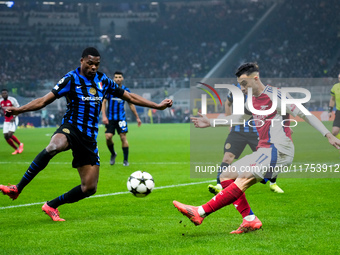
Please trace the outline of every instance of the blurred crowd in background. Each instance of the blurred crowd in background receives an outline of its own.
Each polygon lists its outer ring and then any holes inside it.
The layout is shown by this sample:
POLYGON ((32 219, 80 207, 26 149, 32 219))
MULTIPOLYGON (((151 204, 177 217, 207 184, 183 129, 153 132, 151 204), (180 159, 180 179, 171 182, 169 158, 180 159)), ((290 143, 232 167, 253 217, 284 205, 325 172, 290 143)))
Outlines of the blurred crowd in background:
MULTIPOLYGON (((116 70, 121 70, 130 86, 138 89, 141 80, 162 79, 167 81, 159 83, 159 91, 152 94, 159 95, 168 86, 170 95, 175 91, 171 89, 171 84, 181 80, 187 81, 191 78, 204 77, 233 46, 243 40, 254 27, 275 4, 279 5, 259 28, 253 40, 245 46, 232 67, 226 70, 225 77, 233 77, 236 66, 245 61, 256 61, 260 64, 262 77, 285 78, 293 77, 308 78, 336 77, 340 70, 340 17, 338 13, 340 1, 334 0, 304 0, 300 1, 288 0, 277 1, 271 0, 259 1, 241 0, 243 1, 226 0, 201 2, 189 1, 184 4, 175 4, 170 1, 153 4, 140 2, 134 3, 109 3, 101 5, 89 6, 66 2, 62 5, 48 6, 29 2, 16 4, 10 9, 4 5, 0 5, 0 42, 2 46, 0 73, 0 86, 11 88, 18 96, 35 97, 39 95, 37 91, 52 87, 64 74, 78 66, 82 49, 87 46, 98 46, 102 56, 101 70, 111 76, 116 70), (107 16, 125 18, 128 22, 124 36, 116 38, 119 23, 111 22, 108 29, 102 29, 99 17, 106 18, 107 16), (69 24, 51 22, 51 17, 55 19, 70 20, 69 24), (104 32, 107 36, 107 40, 100 40, 104 32), (39 17, 39 22, 31 22, 39 17)), ((151 82, 153 86, 157 86, 157 82, 151 82)), ((181 86, 189 86, 188 82, 181 86)), ((188 110, 181 107, 182 112, 188 110)))

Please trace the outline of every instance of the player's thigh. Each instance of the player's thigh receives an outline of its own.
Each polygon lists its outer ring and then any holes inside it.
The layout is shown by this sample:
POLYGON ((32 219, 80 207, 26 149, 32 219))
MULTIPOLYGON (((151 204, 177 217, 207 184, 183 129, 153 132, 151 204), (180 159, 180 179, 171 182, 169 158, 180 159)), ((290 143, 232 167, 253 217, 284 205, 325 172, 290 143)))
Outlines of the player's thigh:
POLYGON ((16 127, 17 127, 14 122, 4 122, 3 127, 3 133, 6 134, 10 132, 13 133, 16 131, 16 127))
POLYGON ((232 167, 236 167, 233 170, 237 172, 240 177, 249 176, 250 172, 259 182, 265 178, 275 178, 280 172, 284 170, 284 168, 292 163, 294 157, 287 155, 283 154, 277 151, 275 147, 270 148, 261 148, 257 151, 253 152, 253 153, 242 158, 233 164, 232 167))
POLYGON ((52 137, 50 141, 50 142, 46 148, 47 152, 52 153, 56 153, 70 149, 69 148, 69 143, 67 138, 65 134, 61 133, 55 133, 52 137))
POLYGON ((113 120, 109 120, 109 124, 105 125, 106 129, 105 128, 105 133, 106 139, 108 139, 112 138, 112 137, 115 133, 116 121, 113 120))
POLYGON ((244 136, 239 132, 232 132, 234 131, 230 132, 225 142, 224 147, 224 154, 228 153, 232 153, 234 156, 237 160, 245 148, 246 144, 247 146, 247 141, 246 141, 244 136))

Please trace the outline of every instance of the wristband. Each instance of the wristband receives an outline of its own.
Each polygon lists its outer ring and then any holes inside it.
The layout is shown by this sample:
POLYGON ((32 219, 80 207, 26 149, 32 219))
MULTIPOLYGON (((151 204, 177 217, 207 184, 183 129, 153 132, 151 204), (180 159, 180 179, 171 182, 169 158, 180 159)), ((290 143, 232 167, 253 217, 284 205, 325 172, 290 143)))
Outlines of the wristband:
POLYGON ((333 111, 333 107, 331 106, 329 106, 328 112, 331 113, 333 111))

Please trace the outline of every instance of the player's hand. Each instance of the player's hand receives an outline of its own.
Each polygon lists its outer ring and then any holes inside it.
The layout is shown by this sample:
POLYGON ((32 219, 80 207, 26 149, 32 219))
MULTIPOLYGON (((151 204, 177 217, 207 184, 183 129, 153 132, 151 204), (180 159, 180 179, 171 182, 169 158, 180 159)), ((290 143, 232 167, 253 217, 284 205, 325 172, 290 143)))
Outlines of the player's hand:
POLYGON ((142 123, 140 119, 141 118, 136 118, 137 123, 138 127, 140 127, 142 123))
POLYGON ((326 136, 328 139, 329 143, 337 149, 340 149, 340 140, 330 133, 327 133, 326 136))
POLYGON ((198 128, 203 128, 210 127, 210 120, 205 116, 207 115, 202 115, 202 114, 198 112, 198 114, 202 117, 191 117, 192 122, 193 122, 195 127, 198 128))
POLYGON ((157 108, 159 110, 163 110, 172 106, 173 102, 171 99, 164 99, 159 105, 157 108))
POLYGON ((109 121, 107 117, 103 117, 102 120, 102 121, 104 125, 108 125, 109 123, 109 121))
POLYGON ((21 113, 19 112, 17 107, 7 107, 5 114, 6 117, 9 117, 13 115, 17 115, 21 113))

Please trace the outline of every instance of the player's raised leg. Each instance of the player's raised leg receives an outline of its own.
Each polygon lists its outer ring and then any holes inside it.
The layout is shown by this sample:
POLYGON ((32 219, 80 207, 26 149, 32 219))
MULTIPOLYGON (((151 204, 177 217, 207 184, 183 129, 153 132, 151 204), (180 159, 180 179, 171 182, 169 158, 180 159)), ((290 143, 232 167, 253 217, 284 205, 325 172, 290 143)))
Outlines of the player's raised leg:
POLYGON ((74 203, 85 198, 95 194, 99 177, 99 165, 87 165, 78 167, 78 171, 81 179, 81 184, 75 187, 69 191, 59 196, 52 200, 45 203, 42 209, 46 214, 50 216, 53 221, 65 221, 62 218, 61 220, 59 212, 57 208, 62 205, 66 203, 74 203))
POLYGON ((25 173, 20 181, 17 185, 8 186, 0 185, 0 189, 4 195, 7 195, 14 200, 17 198, 22 191, 34 178, 38 173, 46 167, 51 159, 58 153, 68 148, 68 143, 65 135, 61 134, 55 134, 52 138, 49 145, 36 156, 25 173))

